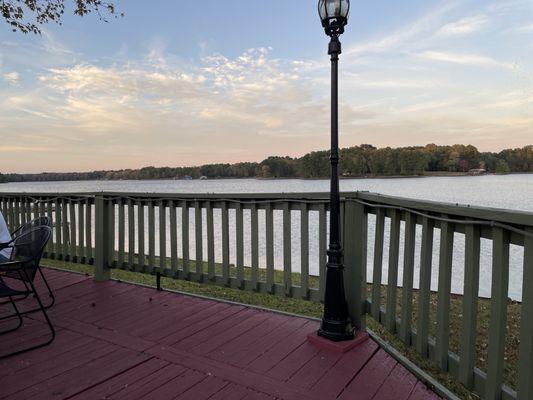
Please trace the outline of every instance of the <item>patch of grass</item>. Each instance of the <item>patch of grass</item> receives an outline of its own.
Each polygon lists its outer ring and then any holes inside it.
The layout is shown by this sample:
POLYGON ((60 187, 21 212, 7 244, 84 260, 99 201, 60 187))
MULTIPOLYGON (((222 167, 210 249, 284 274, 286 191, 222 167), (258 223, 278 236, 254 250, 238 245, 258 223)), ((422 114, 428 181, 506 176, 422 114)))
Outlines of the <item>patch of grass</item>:
MULTIPOLYGON (((165 289, 179 291, 247 304, 307 316, 316 317, 320 317, 322 313, 322 305, 309 301, 241 290, 232 288, 225 287, 212 283, 207 282, 203 283, 175 279, 161 276, 161 286, 165 289)), ((147 285, 156 287, 155 276, 148 274, 134 272, 118 269, 111 269, 111 277, 114 279, 147 285)), ((45 259, 42 264, 50 267, 64 269, 84 273, 88 275, 94 275, 94 271, 93 266, 57 260, 45 259)))
MULTIPOLYGON (((317 318, 321 317, 323 308, 321 304, 304 300, 247 291, 225 287, 209 282, 201 283, 164 277, 160 280, 163 288, 251 305, 317 318)), ((449 374, 439 371, 432 360, 427 359, 418 354, 415 349, 405 344, 394 335, 387 331, 383 325, 368 316, 366 325, 384 340, 462 399, 471 400, 479 398, 449 374)), ((504 373, 506 384, 513 388, 517 387, 518 375, 517 368, 521 304, 509 301, 507 310, 508 316, 504 373)), ((476 366, 486 371, 487 365, 488 332, 490 317, 490 300, 480 298, 478 304, 477 335, 476 349, 477 355, 476 366)), ((462 320, 462 296, 452 295, 450 306, 450 350, 458 354, 460 350, 460 340, 462 320)), ((111 278, 155 287, 155 276, 149 274, 111 268, 111 278)), ((52 267, 75 271, 90 275, 94 273, 93 266, 62 261, 46 259, 42 264, 52 267)), ((430 321, 429 333, 432 337, 436 334, 437 294, 433 292, 430 296, 430 321)), ((412 326, 416 328, 418 308, 418 292, 414 291, 413 298, 412 326)), ((401 314, 402 288, 397 290, 397 316, 401 314)), ((381 285, 381 305, 386 304, 387 286, 381 285)), ((310 277, 310 287, 318 287, 318 277, 310 277)), ((258 278, 261 282, 266 279, 266 271, 260 268, 258 278)), ((244 267, 245 280, 251 278, 251 268, 244 267)), ((300 282, 301 277, 299 273, 292 273, 294 284, 300 282)), ((283 271, 274 271, 275 281, 283 278, 283 271)), ((217 275, 222 275, 222 266, 218 263, 214 268, 217 275)), ((229 276, 236 276, 238 270, 231 264, 229 276)), ((195 271, 195 264, 193 260, 190 264, 191 271, 195 271)), ((207 263, 203 263, 203 270, 207 273, 207 263)), ((182 263, 179 259, 179 268, 182 269, 182 263)), ((154 265, 160 265, 158 260, 154 265)))

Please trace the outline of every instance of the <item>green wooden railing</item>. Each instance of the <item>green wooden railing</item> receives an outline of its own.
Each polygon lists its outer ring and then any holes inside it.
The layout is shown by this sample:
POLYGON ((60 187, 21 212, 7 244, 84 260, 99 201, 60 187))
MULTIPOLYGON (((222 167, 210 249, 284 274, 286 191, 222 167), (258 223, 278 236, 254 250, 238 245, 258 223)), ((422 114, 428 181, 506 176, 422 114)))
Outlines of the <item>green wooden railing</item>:
MULTIPOLYGON (((365 319, 369 317, 423 357, 433 360, 436 367, 454 376, 464 385, 486 399, 533 399, 533 238, 533 214, 398 198, 363 192, 342 193, 342 217, 346 289, 351 317, 358 327, 365 327, 365 319), (519 327, 508 327, 508 307, 517 304, 509 301, 510 248, 518 249, 523 283, 519 327), (486 338, 482 338, 487 360, 481 362, 479 357, 480 329, 480 302, 486 302, 490 311, 486 338), (479 299, 480 279, 488 279, 479 271, 482 265, 491 272, 490 299, 479 299), (452 293, 453 264, 459 262, 464 271, 461 295, 452 293), (518 354, 516 364, 518 378, 510 384, 504 370, 509 352, 518 354), (482 248, 489 244, 490 265, 483 265, 482 248), (510 329, 518 329, 519 344, 509 344, 510 329), (454 313, 451 306, 460 301, 460 314, 454 313), (450 329, 459 318, 460 331, 450 329)), ((116 268, 201 282, 210 282, 230 287, 321 302, 323 296, 327 241, 328 197, 327 193, 271 194, 166 194, 106 193, 83 194, 3 193, 0 197, 0 207, 10 227, 15 227, 40 215, 50 215, 54 222, 53 239, 47 246, 45 257, 94 265, 96 280, 109 279, 110 269, 116 268)))

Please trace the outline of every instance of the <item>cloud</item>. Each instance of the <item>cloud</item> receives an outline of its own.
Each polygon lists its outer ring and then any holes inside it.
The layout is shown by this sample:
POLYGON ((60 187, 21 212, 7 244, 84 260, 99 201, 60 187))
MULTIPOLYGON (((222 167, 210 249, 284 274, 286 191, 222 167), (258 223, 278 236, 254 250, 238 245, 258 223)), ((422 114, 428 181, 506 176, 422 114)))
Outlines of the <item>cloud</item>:
POLYGON ((453 53, 434 51, 427 51, 417 55, 428 60, 430 60, 472 66, 485 67, 483 68, 494 67, 503 68, 513 70, 517 69, 518 67, 516 63, 501 61, 485 56, 476 54, 460 53, 453 53))
MULTIPOLYGON (((15 71, 23 73, 16 85, 0 85, 0 132, 11 132, 3 141, 0 170, 11 169, 23 151, 39 153, 21 167, 30 170, 92 170, 98 168, 134 168, 150 164, 161 166, 259 160, 273 154, 296 156, 314 150, 327 148, 329 144, 329 65, 327 57, 312 59, 279 58, 271 47, 260 47, 244 50, 235 57, 214 50, 211 41, 196 58, 186 58, 170 53, 163 38, 150 41, 151 47, 135 54, 133 49, 100 58, 88 57, 73 51, 52 36, 45 36, 42 44, 7 43, 0 74, 15 71)), ((511 13, 525 14, 522 6, 492 9, 484 4, 476 10, 463 8, 463 2, 450 1, 412 21, 395 20, 396 28, 387 31, 380 27, 376 33, 353 45, 346 43, 341 65, 340 105, 341 145, 348 146, 367 142, 382 146, 414 145, 428 142, 455 143, 467 140, 485 150, 495 150, 504 146, 520 146, 532 141, 531 117, 532 113, 531 58, 519 41, 526 35, 502 49, 499 34, 517 26, 525 29, 529 21, 511 19, 511 13), (470 34, 486 28, 489 20, 491 29, 486 30, 481 49, 478 36, 470 34)))
POLYGON ((479 15, 477 16, 464 18, 454 22, 444 25, 437 33, 444 36, 453 36, 464 35, 476 32, 480 30, 486 26, 490 19, 485 15, 479 15))
POLYGON ((389 34, 353 45, 347 48, 346 54, 351 55, 358 55, 366 53, 382 53, 392 49, 395 50, 410 42, 416 41, 418 37, 427 37, 428 33, 433 34, 437 26, 441 24, 442 19, 453 9, 457 7, 458 1, 449 1, 444 5, 429 12, 416 20, 389 34))
POLYGON ((4 80, 11 84, 16 84, 18 83, 20 78, 20 74, 18 72, 14 71, 13 72, 5 73, 2 75, 4 80))
POLYGON ((533 33, 533 24, 528 24, 515 28, 513 31, 516 33, 533 33))

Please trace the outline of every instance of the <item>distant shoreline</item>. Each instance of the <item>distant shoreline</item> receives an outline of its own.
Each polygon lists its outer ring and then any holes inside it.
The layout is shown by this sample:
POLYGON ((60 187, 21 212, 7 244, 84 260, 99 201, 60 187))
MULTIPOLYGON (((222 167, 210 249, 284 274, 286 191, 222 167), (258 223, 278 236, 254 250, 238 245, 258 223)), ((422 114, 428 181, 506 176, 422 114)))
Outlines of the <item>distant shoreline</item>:
MULTIPOLYGON (((492 176, 517 175, 532 175, 533 173, 529 172, 494 173, 488 173, 476 175, 470 174, 466 172, 431 172, 420 175, 376 175, 354 176, 341 176, 339 180, 395 179, 402 179, 446 177, 469 177, 492 176)), ((155 178, 151 179, 104 179, 50 180, 17 181, 9 182, 1 182, 0 185, 5 184, 43 183, 66 182, 81 182, 96 181, 100 182, 113 181, 126 181, 130 182, 141 181, 202 181, 202 179, 164 179, 155 178)), ((262 181, 292 180, 313 181, 320 181, 329 180, 329 177, 315 178, 291 177, 275 177, 271 178, 255 177, 241 177, 237 178, 223 177, 217 178, 207 178, 211 181, 218 180, 246 180, 250 179, 262 181)))

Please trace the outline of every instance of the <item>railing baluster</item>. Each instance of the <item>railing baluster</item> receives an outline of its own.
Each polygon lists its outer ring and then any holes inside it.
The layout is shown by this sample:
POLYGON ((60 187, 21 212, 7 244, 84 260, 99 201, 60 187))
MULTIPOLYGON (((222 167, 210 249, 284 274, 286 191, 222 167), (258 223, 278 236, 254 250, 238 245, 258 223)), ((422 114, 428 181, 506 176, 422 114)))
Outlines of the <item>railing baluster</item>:
POLYGON ((20 215, 21 225, 25 225, 27 221, 26 216, 27 216, 26 205, 27 207, 27 202, 26 198, 21 198, 20 205, 20 215))
POLYGON ((447 222, 442 222, 441 225, 439 263, 439 273, 437 303, 437 328, 435 354, 435 360, 439 368, 443 371, 448 371, 448 365, 449 335, 451 290, 452 270, 454 235, 454 225, 447 222))
POLYGON ((61 206, 62 228, 62 241, 61 248, 62 260, 68 260, 69 258, 68 252, 69 244, 69 239, 70 237, 69 232, 68 209, 68 200, 64 198, 61 202, 61 206))
POLYGON ((108 256, 109 256, 110 237, 109 220, 112 209, 109 205, 109 201, 102 195, 97 195, 95 198, 95 252, 94 263, 95 279, 98 281, 107 281, 110 277, 110 273, 108 256))
POLYGON ((75 209, 75 204, 72 198, 69 202, 69 211, 70 221, 69 228, 70 232, 70 237, 69 242, 70 240, 69 260, 74 263, 77 259, 77 252, 76 237, 77 229, 75 209))
POLYGON ((189 244, 189 207, 187 201, 181 201, 182 219, 182 257, 183 271, 185 279, 190 279, 190 266, 189 253, 190 249, 189 244))
POLYGON ((78 251, 77 256, 78 254, 77 261, 79 263, 86 263, 85 247, 84 236, 85 229, 84 212, 84 202, 80 198, 77 202, 78 211, 77 215, 78 225, 77 233, 78 235, 78 251))
POLYGON ((408 212, 406 216, 405 227, 404 257, 402 301, 402 305, 401 322, 399 335, 402 341, 410 346, 411 333, 413 290, 414 270, 415 252, 416 230, 416 216, 408 212))
POLYGON ((20 198, 16 197, 14 199, 14 217, 12 227, 13 225, 13 230, 18 228, 20 225, 21 224, 20 219, 20 212, 19 199, 20 198))
POLYGON ((195 245, 196 253, 195 259, 196 273, 196 279, 199 283, 202 281, 203 267, 203 239, 202 216, 202 209, 200 201, 195 201, 195 235, 196 247, 195 245))
POLYGON ((87 264, 94 256, 92 241, 92 205, 90 199, 87 199, 85 205, 85 222, 86 220, 85 227, 85 253, 87 264))
POLYGON ((283 258, 284 264, 283 268, 284 272, 284 281, 285 295, 290 297, 292 285, 292 275, 291 244, 291 216, 290 203, 286 202, 283 205, 283 258))
POLYGON ((215 249, 214 226, 214 218, 213 203, 209 201, 206 202, 207 236, 208 270, 208 277, 210 280, 214 280, 216 275, 215 266, 215 249))
POLYGON ((159 211, 159 260, 160 258, 159 267, 159 272, 164 273, 166 270, 166 226, 166 203, 164 200, 160 200, 158 205, 159 211))
POLYGON ((258 290, 259 265, 259 245, 258 212, 257 205, 253 204, 251 211, 251 268, 252 266, 251 276, 252 290, 258 290))
POLYGON ((300 281, 302 297, 304 299, 308 299, 309 295, 309 220, 308 203, 301 203, 301 218, 300 227, 301 251, 300 255, 301 261, 301 268, 300 272, 301 276, 301 283, 300 281))
POLYGON ((266 268, 267 266, 266 275, 266 281, 267 291, 271 293, 274 291, 274 234, 273 211, 273 205, 269 203, 266 207, 266 268))
POLYGON ((373 275, 372 294, 372 299, 371 312, 372 316, 376 321, 380 322, 381 300, 381 289, 382 281, 383 259, 384 232, 385 222, 385 210, 382 208, 378 208, 376 212, 375 238, 374 245, 373 275))
POLYGON ((461 344, 459 370, 459 381, 469 388, 472 388, 474 383, 474 371, 476 356, 476 350, 477 318, 479 283, 480 259, 480 227, 473 225, 467 225, 465 229, 465 254, 464 291, 462 308, 463 314, 463 320, 461 334, 461 344))
POLYGON ((485 398, 489 400, 497 400, 501 398, 501 388, 503 380, 505 340, 506 329, 509 274, 509 232, 505 231, 501 228, 493 228, 493 252, 492 279, 490 311, 487 378, 485 392, 485 398))
MULTIPOLYGON (((533 280, 533 236, 525 236, 524 243, 523 277, 522 290, 521 324, 520 331, 520 341, 518 367, 519 374, 517 396, 518 399, 529 399, 533 398, 533 301, 533 292, 530 287, 533 280)), ((528 235, 533 235, 533 228, 527 228, 528 235)))
POLYGON ((108 259, 109 266, 113 266, 115 259, 115 207, 114 200, 110 199, 107 203, 109 209, 108 222, 109 239, 109 243, 108 250, 109 250, 108 259))
POLYGON ((9 201, 9 206, 8 225, 11 231, 12 231, 17 228, 16 220, 15 217, 16 213, 15 208, 16 198, 10 198, 9 201))
POLYGON ((48 216, 52 219, 53 229, 54 231, 53 236, 50 241, 49 249, 49 253, 53 253, 53 258, 57 259, 58 255, 57 238, 60 223, 54 210, 54 207, 57 207, 57 202, 53 203, 51 199, 47 204, 47 210, 48 216))
POLYGON ((138 267, 135 269, 138 271, 143 271, 145 266, 145 217, 144 202, 141 200, 137 201, 137 205, 138 219, 137 217, 138 227, 137 231, 138 237, 138 267))
POLYGON ((398 210, 392 209, 389 252, 388 273, 387 303, 386 310, 386 327, 391 333, 395 333, 396 329, 396 315, 397 301, 398 279, 399 248, 400 230, 400 213, 398 210))
POLYGON ((244 250, 243 229, 243 213, 242 206, 239 202, 236 206, 236 256, 237 278, 237 284, 239 288, 244 288, 244 250))
POLYGON ((118 209, 118 268, 124 268, 125 264, 125 206, 124 201, 121 199, 117 201, 118 209))
POLYGON ((428 351, 429 320, 431 288, 431 277, 432 263, 433 247, 434 225, 434 221, 424 217, 423 222, 421 252, 420 279, 420 286, 418 302, 418 317, 417 326, 416 349, 422 356, 427 357, 428 351))
POLYGON ((127 199, 128 221, 128 265, 129 269, 133 269, 134 264, 135 248, 135 216, 133 200, 131 199, 127 199))
POLYGON ((7 199, 4 197, 2 197, 0 201, 0 208, 7 225, 7 199))
POLYGON ((228 206, 225 201, 222 205, 221 214, 222 212, 222 227, 221 225, 222 233, 222 274, 223 282, 226 286, 230 284, 229 261, 229 256, 230 252, 229 245, 229 217, 228 206))
POLYGON ((170 207, 170 239, 171 261, 171 268, 172 276, 175 277, 177 273, 178 269, 178 251, 177 240, 178 242, 177 235, 177 220, 176 203, 172 200, 169 205, 170 207))
POLYGON ((148 263, 150 270, 156 267, 155 254, 155 207, 153 201, 150 200, 148 204, 148 263))
POLYGON ((326 264, 327 260, 327 211, 326 204, 321 204, 319 210, 319 241, 319 267, 319 297, 322 302, 324 301, 325 287, 326 264))
POLYGON ((38 217, 38 205, 36 200, 35 199, 27 198, 26 217, 27 221, 29 222, 38 217))
MULTIPOLYGON (((38 206, 39 210, 39 215, 35 215, 35 217, 40 216, 44 217, 48 215, 53 225, 53 221, 51 220, 51 216, 47 211, 47 204, 45 204, 45 202, 44 198, 39 198, 38 206)), ((52 240, 53 231, 49 241, 48 242, 45 247, 44 255, 43 257, 47 258, 51 258, 52 248, 52 244, 53 238, 52 240)), ((37 203, 36 206, 34 207, 37 207, 37 203)))

